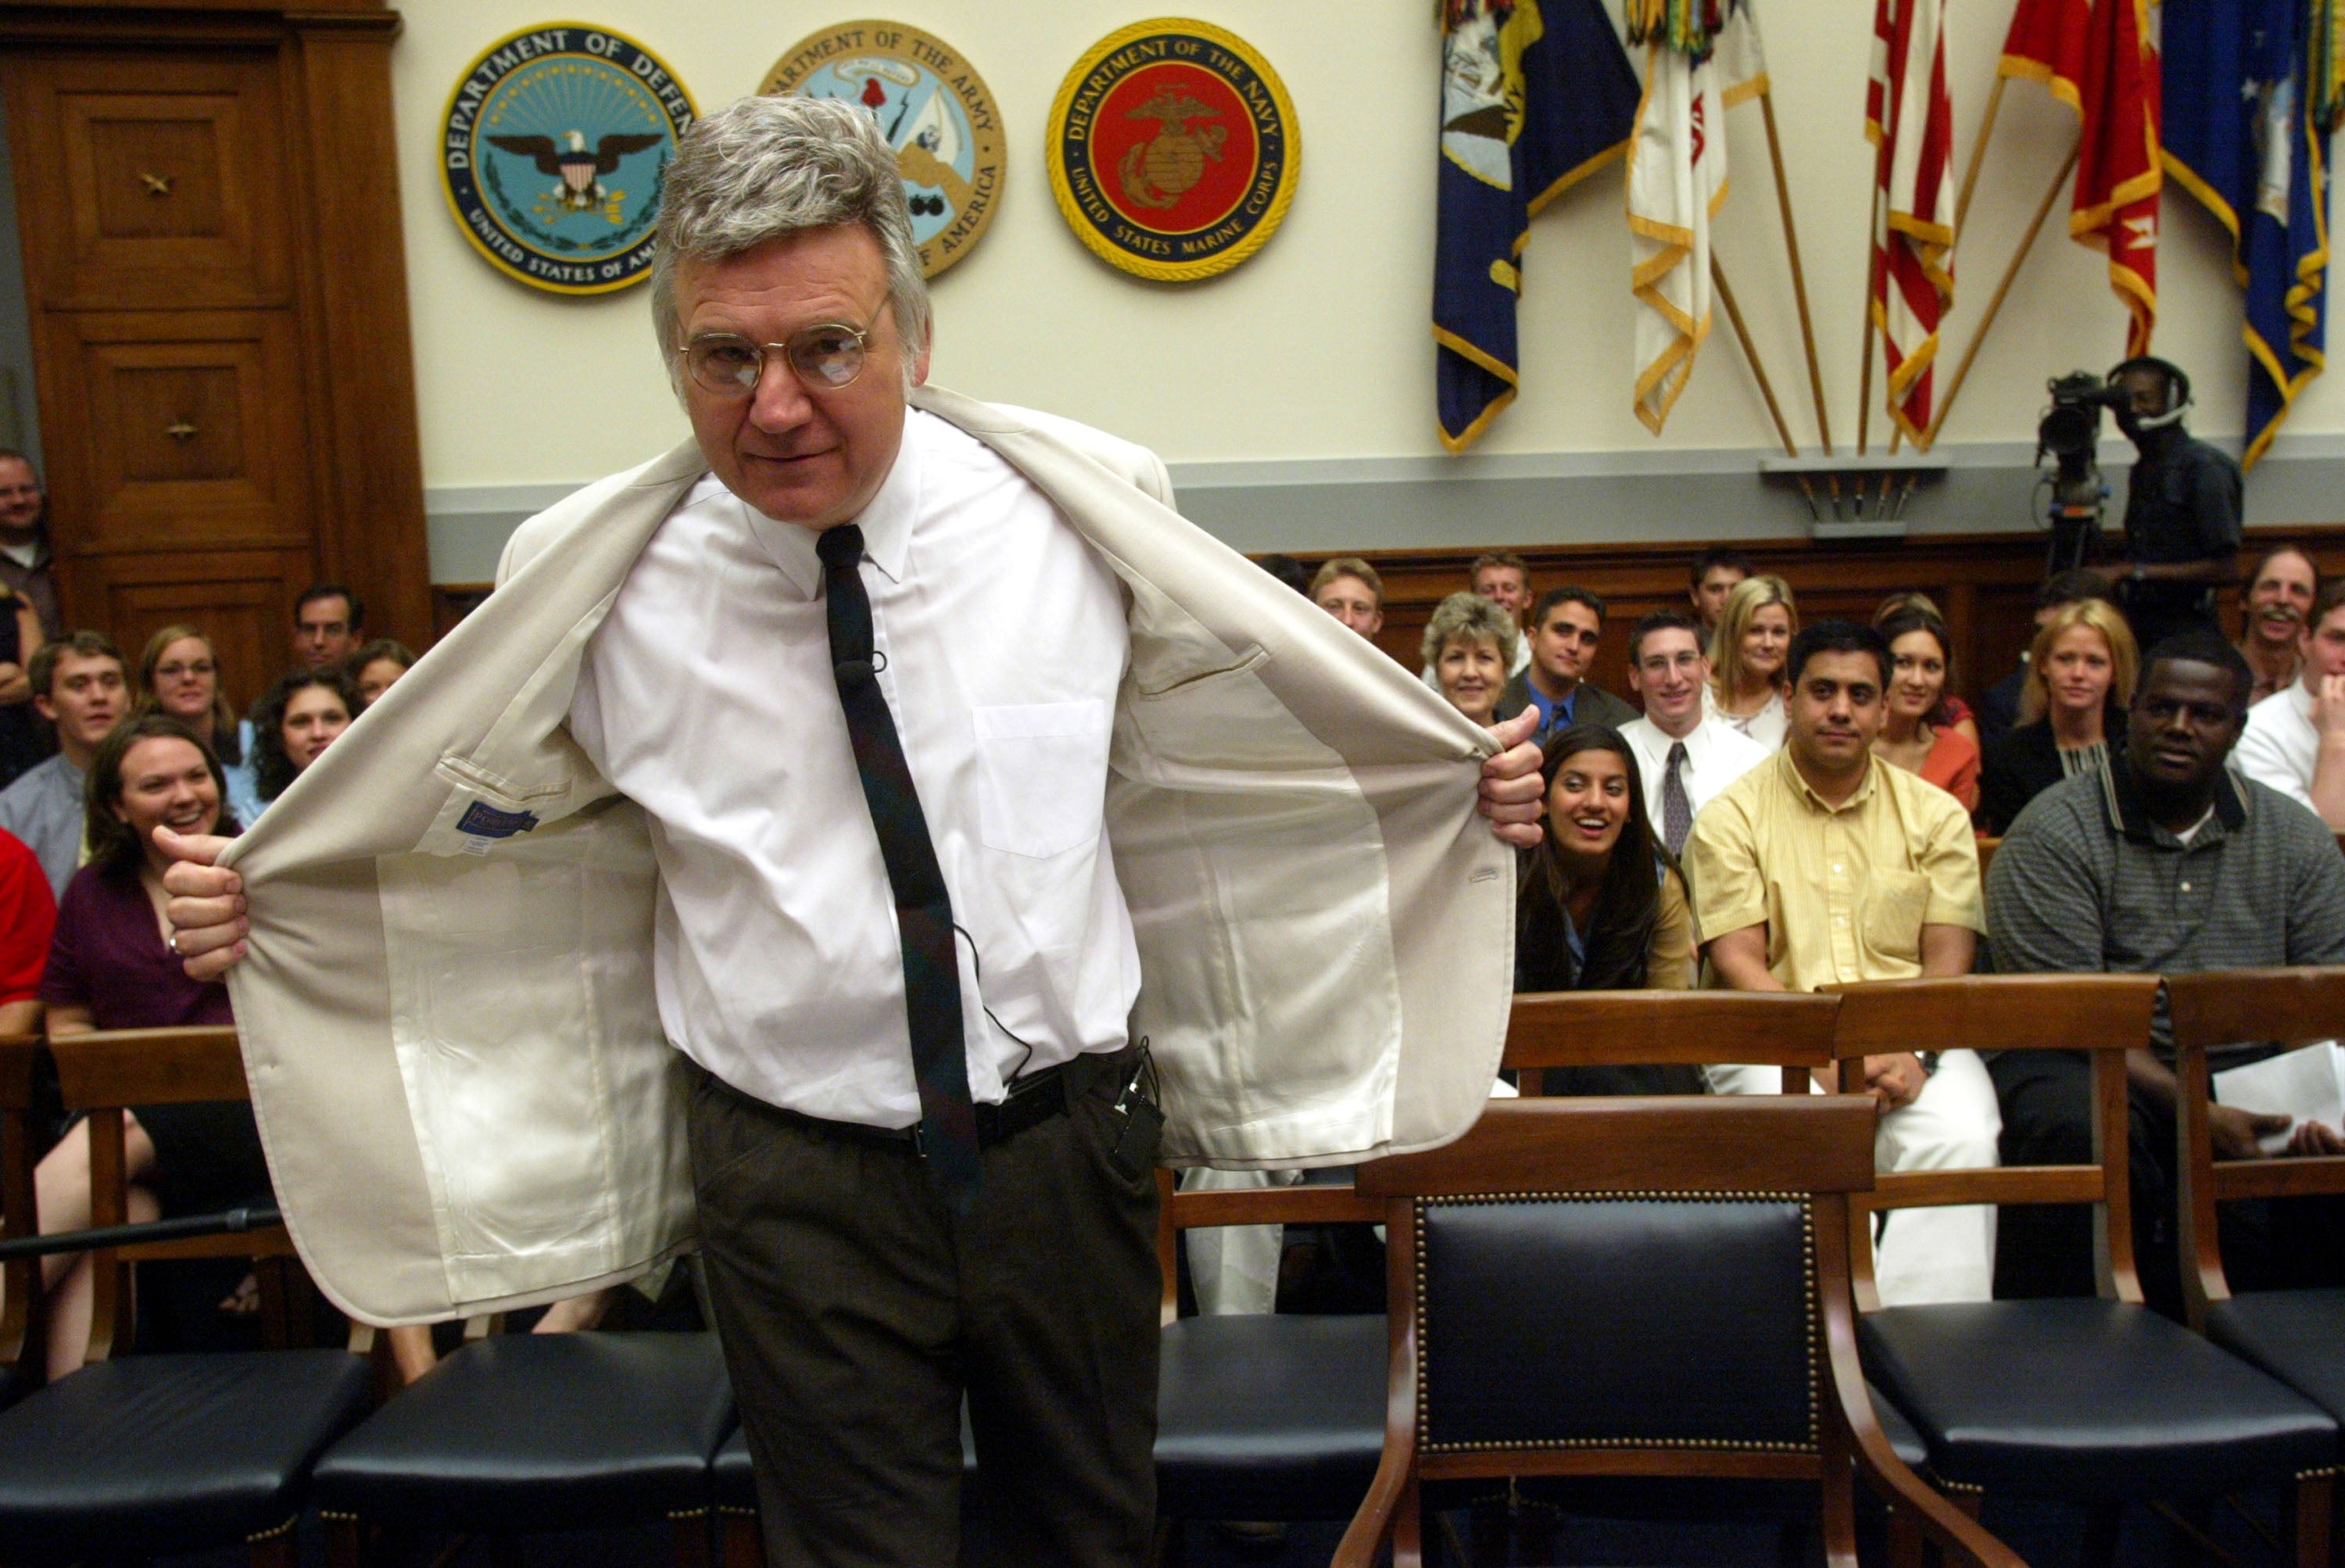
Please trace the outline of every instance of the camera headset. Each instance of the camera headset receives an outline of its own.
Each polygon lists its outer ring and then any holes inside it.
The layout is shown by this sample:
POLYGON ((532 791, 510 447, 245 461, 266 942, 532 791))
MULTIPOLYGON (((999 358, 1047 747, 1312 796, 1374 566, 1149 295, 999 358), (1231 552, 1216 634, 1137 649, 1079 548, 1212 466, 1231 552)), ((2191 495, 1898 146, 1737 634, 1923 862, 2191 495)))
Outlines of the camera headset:
POLYGON ((2105 381, 2113 386, 2120 377, 2132 371, 2144 370, 2155 372, 2165 378, 2167 390, 2166 411, 2154 416, 2137 417, 2134 423, 2137 428, 2147 431, 2163 429, 2179 423, 2194 405, 2188 376, 2181 368, 2163 359, 2152 356, 2136 356, 2115 365, 2106 374, 2105 381))

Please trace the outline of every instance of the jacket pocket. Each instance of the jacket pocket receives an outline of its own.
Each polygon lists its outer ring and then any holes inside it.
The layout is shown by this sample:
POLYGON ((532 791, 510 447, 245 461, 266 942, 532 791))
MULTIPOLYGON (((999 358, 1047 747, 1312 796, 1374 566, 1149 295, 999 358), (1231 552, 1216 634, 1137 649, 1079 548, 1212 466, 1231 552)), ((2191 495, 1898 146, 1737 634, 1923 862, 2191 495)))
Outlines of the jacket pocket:
POLYGON ((972 714, 980 790, 980 832, 986 848, 1030 858, 1047 858, 1096 843, 1101 830, 1111 720, 1108 703, 1089 697, 1071 702, 975 708, 972 714))
POLYGON ((1866 944, 1882 956, 1914 962, 1919 962, 1921 928, 1927 911, 1931 890, 1928 878, 1918 872, 1881 869, 1871 873, 1867 881, 1863 922, 1866 944))

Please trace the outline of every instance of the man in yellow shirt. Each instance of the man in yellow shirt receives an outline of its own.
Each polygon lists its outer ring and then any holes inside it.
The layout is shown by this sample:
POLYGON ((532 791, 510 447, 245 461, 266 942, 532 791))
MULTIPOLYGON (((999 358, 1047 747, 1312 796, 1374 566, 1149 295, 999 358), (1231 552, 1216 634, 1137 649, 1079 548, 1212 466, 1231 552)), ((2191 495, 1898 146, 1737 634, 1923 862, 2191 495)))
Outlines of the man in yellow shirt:
MULTIPOLYGON (((1890 651, 1875 631, 1841 620, 1812 625, 1794 640, 1786 667, 1791 680, 1786 747, 1721 793, 1696 817, 1685 862, 1705 954, 1717 983, 1742 991, 1812 991, 1828 984, 1968 973, 1984 913, 1973 829, 1960 804, 1942 789, 1873 759, 1870 747, 1882 724, 1890 651)), ((1994 1166, 2000 1124, 1992 1082, 1974 1052, 1951 1051, 1928 1063, 1907 1052, 1867 1059, 1866 1076, 1881 1112, 1875 1157, 1884 1170, 1994 1166)), ((1877 1244, 1876 1278, 1884 1305, 1988 1298, 1992 1291, 1995 1215, 1991 1207, 1898 1210, 1877 1244)), ((1712 1086, 1721 1092, 1769 1092, 1780 1084, 1773 1069, 1711 1068, 1712 1086)))

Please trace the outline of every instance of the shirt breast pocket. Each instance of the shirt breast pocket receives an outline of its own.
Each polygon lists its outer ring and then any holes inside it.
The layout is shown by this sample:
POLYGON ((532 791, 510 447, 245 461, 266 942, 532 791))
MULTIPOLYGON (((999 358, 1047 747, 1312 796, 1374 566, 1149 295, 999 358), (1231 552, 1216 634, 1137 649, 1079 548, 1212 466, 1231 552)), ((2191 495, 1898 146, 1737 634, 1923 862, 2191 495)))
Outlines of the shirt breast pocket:
POLYGON ((1931 889, 1929 878, 1918 872, 1892 870, 1874 871, 1868 879, 1863 922, 1866 945, 1883 957, 1912 962, 1919 962, 1921 929, 1928 909, 1931 889))
POLYGON ((986 848, 1029 858, 1049 858, 1095 843, 1101 829, 1110 731, 1110 706, 1101 698, 1071 702, 975 708, 972 711, 980 800, 980 836, 986 848))

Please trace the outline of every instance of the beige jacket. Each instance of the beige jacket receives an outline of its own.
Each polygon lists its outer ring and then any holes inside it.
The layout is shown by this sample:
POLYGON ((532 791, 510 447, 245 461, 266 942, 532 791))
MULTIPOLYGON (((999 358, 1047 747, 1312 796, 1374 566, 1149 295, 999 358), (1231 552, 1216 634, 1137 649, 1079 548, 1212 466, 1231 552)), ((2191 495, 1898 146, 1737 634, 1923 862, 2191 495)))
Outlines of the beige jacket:
MULTIPOLYGON (((259 1120, 288 1224, 320 1285, 343 1308, 377 1323, 416 1322, 555 1298, 636 1275, 693 1241, 695 1219, 679 1096, 683 1075, 656 1016, 651 957, 657 875, 645 815, 595 772, 564 728, 584 650, 643 547, 706 466, 692 444, 585 490, 524 524, 508 546, 497 591, 362 718, 226 853, 250 895, 251 953, 229 980, 259 1120)), ((1078 426, 924 388, 912 401, 985 441, 1051 497, 1125 584, 1132 650, 1113 728, 1106 820, 1143 968, 1132 1033, 1151 1039, 1163 1075, 1167 1162, 1236 1167, 1340 1163, 1447 1142, 1471 1125, 1500 1061, 1512 972, 1512 854, 1476 812, 1477 779, 1493 742, 1397 665, 1172 510, 1169 480, 1153 454, 1078 426)))

